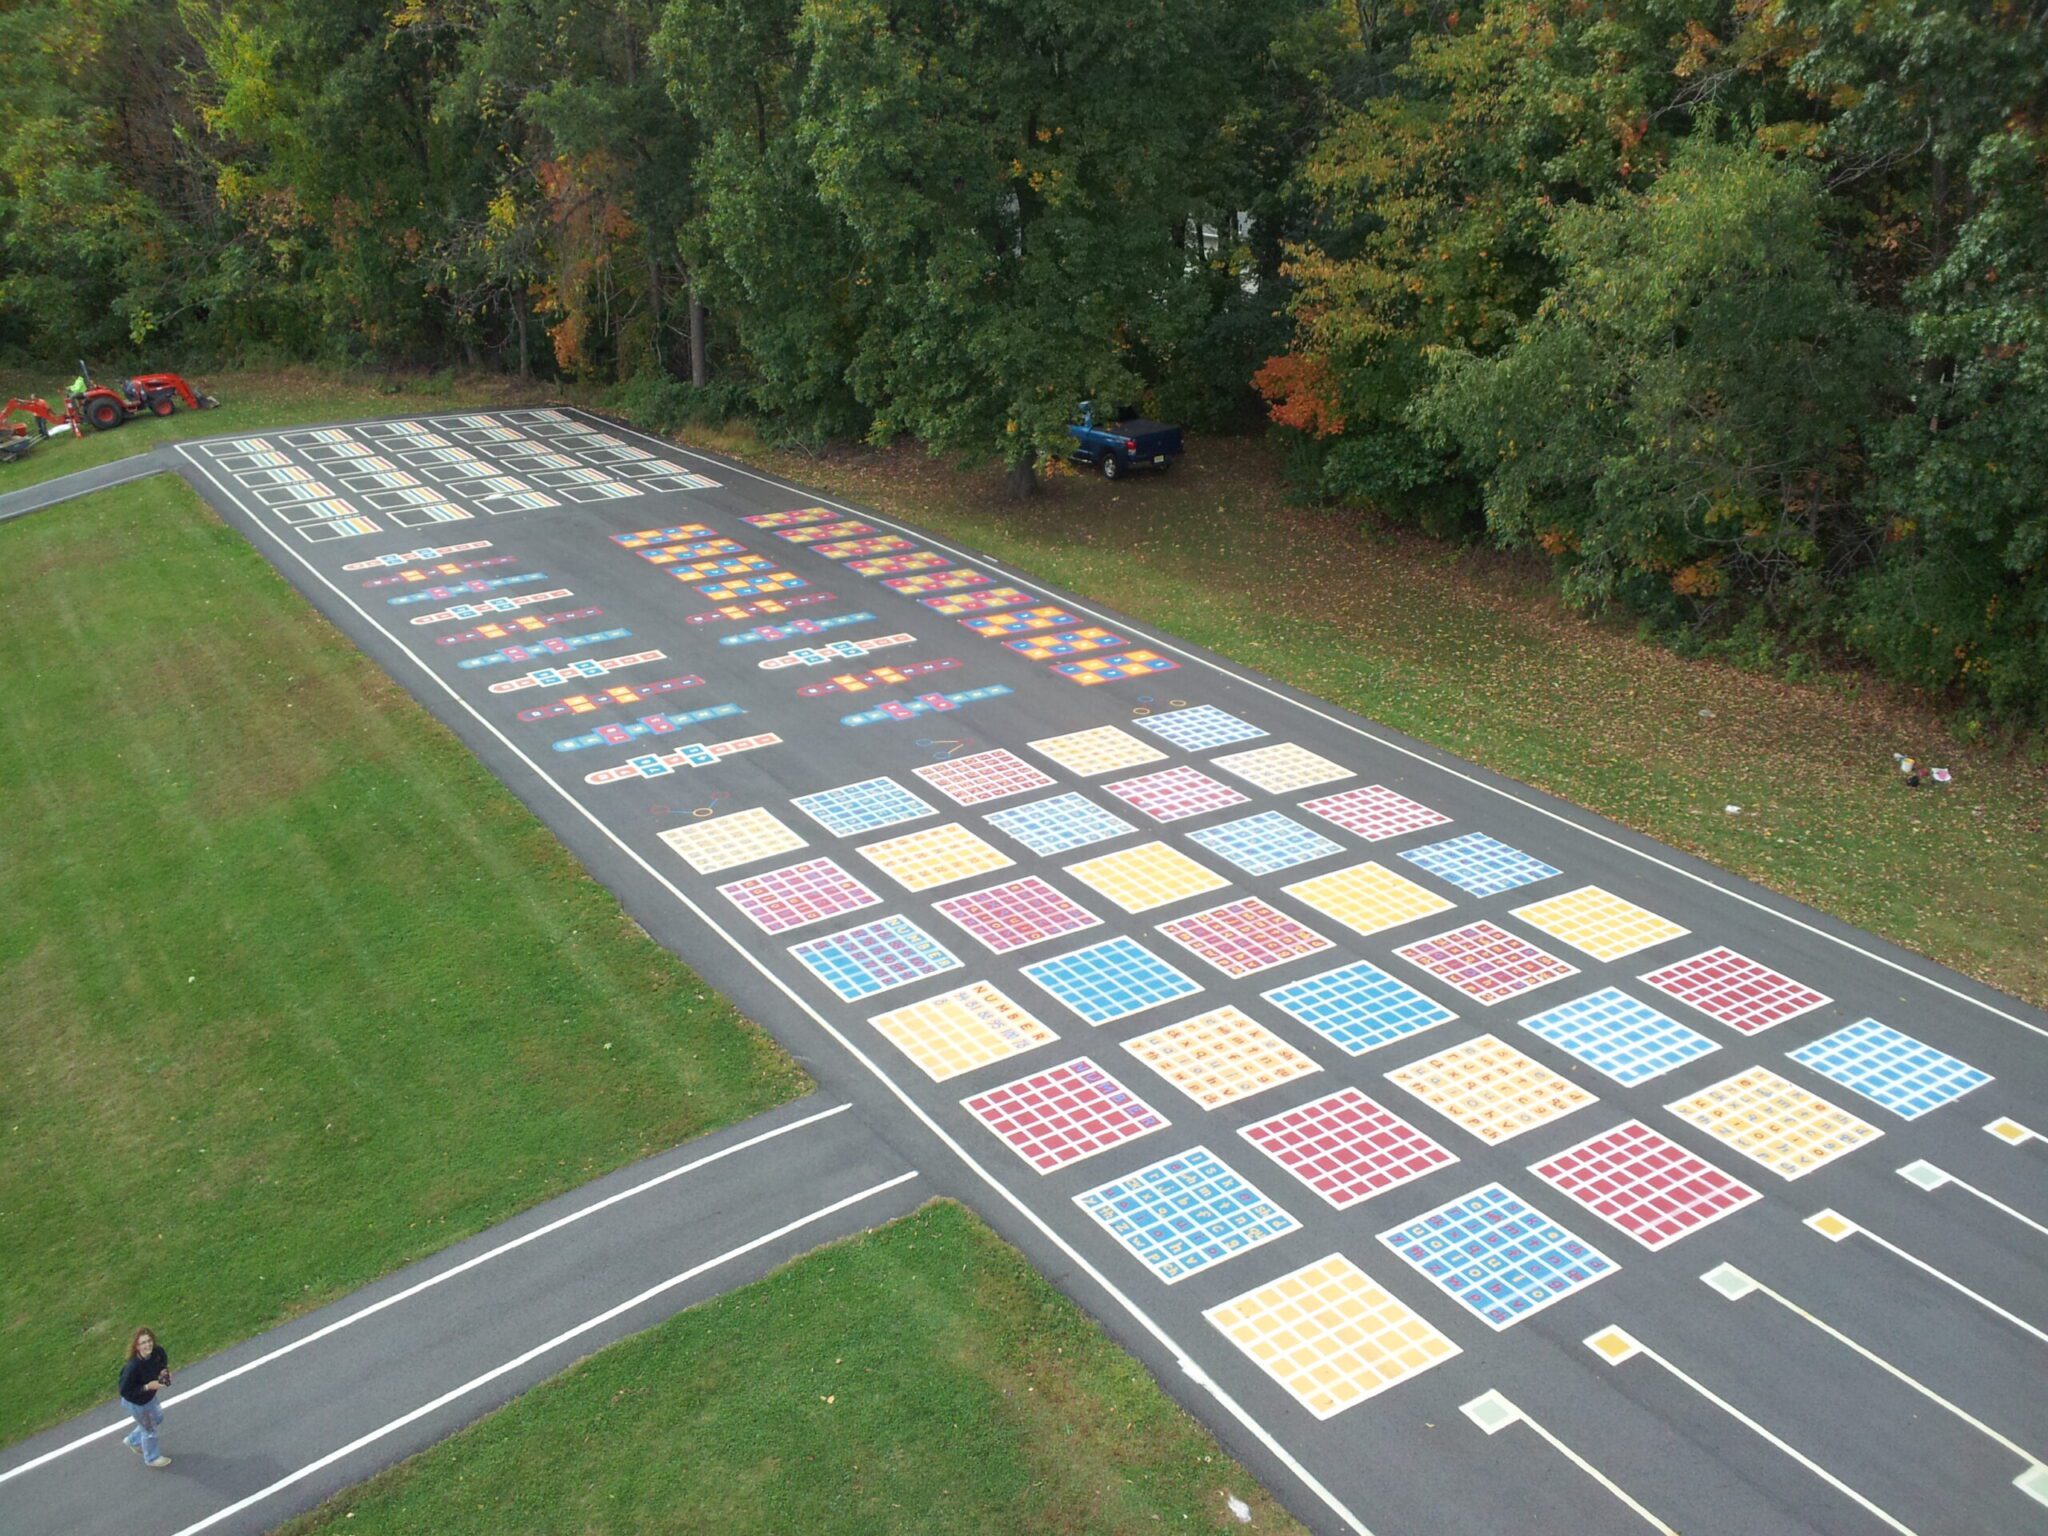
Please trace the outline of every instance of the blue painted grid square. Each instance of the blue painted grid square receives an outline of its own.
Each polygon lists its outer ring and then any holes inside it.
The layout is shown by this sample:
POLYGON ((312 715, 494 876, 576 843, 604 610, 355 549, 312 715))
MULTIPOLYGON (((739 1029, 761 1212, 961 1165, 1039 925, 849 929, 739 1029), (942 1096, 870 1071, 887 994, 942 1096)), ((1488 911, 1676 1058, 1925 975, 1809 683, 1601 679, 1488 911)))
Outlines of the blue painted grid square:
POLYGON ((1558 869, 1484 834, 1474 833, 1402 852, 1401 857, 1475 896, 1485 897, 1558 876, 1558 869))
POLYGON ((985 819, 996 829, 1009 835, 1038 855, 1048 857, 1134 831, 1133 824, 1094 804, 1079 792, 1073 792, 991 813, 985 819))
POLYGON ((1495 1183, 1378 1235, 1382 1243, 1498 1332, 1618 1269, 1614 1261, 1495 1183))
POLYGON ((931 805, 886 776, 793 798, 791 803, 834 835, 845 836, 879 829, 935 813, 931 805))
POLYGON ((1087 1022, 1098 1026, 1202 990, 1198 984, 1129 937, 1122 936, 1022 968, 1024 973, 1087 1022))
POLYGON ((1349 1053, 1356 1056, 1455 1018, 1456 1013, 1366 961, 1360 961, 1262 993, 1271 1003, 1349 1053))
POLYGON ((1719 1048, 1715 1042, 1618 989, 1606 988, 1520 1021, 1520 1025, 1626 1086, 1647 1081, 1719 1048))
POLYGON ((1075 1196, 1077 1203, 1166 1285, 1299 1228, 1301 1224, 1203 1146, 1197 1147, 1075 1196))
POLYGON ((1133 723, 1181 750, 1192 752, 1266 736, 1268 732, 1213 706, 1201 705, 1136 719, 1133 723))
POLYGON ((893 915, 868 924, 791 946, 789 951, 843 1000, 854 1001, 960 967, 960 960, 906 916, 893 915))
POLYGON ((1865 1018, 1813 1043, 1787 1053, 1794 1060, 1859 1093, 1907 1120, 1916 1118, 1992 1080, 1990 1075, 1871 1018, 1865 1018))
POLYGON ((1190 833, 1189 838, 1253 875, 1264 875, 1342 851, 1342 845, 1276 811, 1268 811, 1190 833))

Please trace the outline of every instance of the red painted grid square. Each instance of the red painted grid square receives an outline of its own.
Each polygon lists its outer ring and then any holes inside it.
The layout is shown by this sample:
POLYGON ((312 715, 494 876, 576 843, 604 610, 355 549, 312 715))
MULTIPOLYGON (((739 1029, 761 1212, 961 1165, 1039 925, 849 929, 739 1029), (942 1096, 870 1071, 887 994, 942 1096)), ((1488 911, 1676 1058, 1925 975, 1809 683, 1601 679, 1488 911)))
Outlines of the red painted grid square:
POLYGON ((1302 808, 1330 821, 1370 842, 1449 822, 1450 818, 1378 784, 1345 791, 1302 803, 1302 808))
POLYGON ((1346 1087, 1298 1108, 1245 1127, 1240 1134, 1340 1210, 1458 1161, 1455 1155, 1356 1088, 1346 1087))
POLYGON ((1333 947, 1329 940, 1256 897, 1241 899, 1159 925, 1159 931, 1233 978, 1246 976, 1333 947))
POLYGON ((1054 785, 1056 781, 1006 749, 994 749, 915 769, 917 775, 957 804, 968 806, 1054 785))
POLYGON ((961 1101, 966 1108, 1037 1170, 1043 1174, 1166 1126, 1168 1121, 1088 1058, 1082 1057, 961 1101))
POLYGON ((996 953, 1004 953, 1058 936, 1101 925, 1099 919, 1034 875, 979 891, 935 902, 935 909, 996 953))
POLYGON ((1638 1121, 1630 1121, 1530 1167, 1537 1176, 1653 1251, 1661 1248, 1760 1198, 1759 1193, 1638 1121))
POLYGON ((1158 822, 1168 822, 1247 802, 1248 797, 1191 767, 1180 766, 1102 786, 1158 822))
POLYGON ((767 933, 780 933, 829 917, 879 904, 880 898, 828 858, 821 858, 725 884, 717 889, 767 933))
POLYGON ((1828 997, 1727 948, 1716 948, 1644 975, 1641 980, 1739 1032, 1752 1035, 1830 1002, 1828 997))
POLYGON ((1394 953, 1482 1003, 1496 1003, 1576 973, 1577 968, 1490 922, 1481 921, 1397 948, 1394 953))

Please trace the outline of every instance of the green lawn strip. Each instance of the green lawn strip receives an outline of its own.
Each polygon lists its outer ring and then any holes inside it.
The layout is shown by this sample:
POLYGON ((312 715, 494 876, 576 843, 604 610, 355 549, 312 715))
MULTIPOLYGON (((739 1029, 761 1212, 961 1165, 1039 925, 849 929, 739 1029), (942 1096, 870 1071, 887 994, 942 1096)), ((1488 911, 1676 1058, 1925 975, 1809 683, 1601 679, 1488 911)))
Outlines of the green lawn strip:
POLYGON ((801 1258, 769 1276, 603 1351, 468 1429, 284 1528, 292 1536, 333 1531, 451 1536, 512 1530, 757 1533, 1031 1533, 1242 1530, 1224 1501, 1232 1495, 1252 1506, 1256 1531, 1302 1530, 1122 1351, 965 1208, 938 1201, 899 1221, 801 1258))
POLYGON ((641 932, 474 757, 330 627, 176 479, 153 476, 0 527, 0 798, 8 823, 0 844, 0 1129, 0 1252, 7 1255, 0 1308, 0 1442, 106 1398, 127 1330, 146 1321, 188 1362, 621 1164, 799 1095, 808 1085, 793 1061, 641 932))

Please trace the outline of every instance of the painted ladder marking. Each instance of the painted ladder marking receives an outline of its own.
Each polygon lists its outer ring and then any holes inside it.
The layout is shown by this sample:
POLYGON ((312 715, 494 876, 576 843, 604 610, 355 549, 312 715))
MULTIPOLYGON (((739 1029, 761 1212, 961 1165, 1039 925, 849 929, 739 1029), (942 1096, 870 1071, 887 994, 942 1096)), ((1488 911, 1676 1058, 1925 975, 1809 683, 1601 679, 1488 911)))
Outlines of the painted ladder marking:
POLYGON ((1806 1219, 1804 1224, 1835 1243, 1852 1236, 1860 1234, 2043 1343, 2048 1345, 2048 1334, 1986 1298, 1918 1257, 1832 1210, 1824 1210, 1806 1219))
POLYGON ((1924 1190, 1931 1192, 1947 1184, 1952 1184, 1998 1210, 2012 1219, 2044 1235, 2048 1235, 2048 1226, 2031 1218, 1980 1189, 1924 1160, 1919 1160, 1899 1168, 1899 1175, 1924 1190))
POLYGON ((1676 1530, 1646 1508, 1616 1483, 1497 1390, 1491 1390, 1461 1406, 1461 1411, 1489 1437, 1516 1422, 1525 1424, 1554 1449, 1596 1482, 1663 1536, 1679 1536, 1676 1530))

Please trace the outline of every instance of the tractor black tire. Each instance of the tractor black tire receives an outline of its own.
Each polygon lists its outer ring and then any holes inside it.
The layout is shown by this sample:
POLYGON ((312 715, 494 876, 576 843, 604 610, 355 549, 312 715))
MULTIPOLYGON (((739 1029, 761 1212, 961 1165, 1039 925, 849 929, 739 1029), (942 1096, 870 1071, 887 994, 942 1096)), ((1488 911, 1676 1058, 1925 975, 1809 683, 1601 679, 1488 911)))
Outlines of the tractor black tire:
POLYGON ((174 414, 176 407, 175 395, 167 391, 152 395, 148 400, 148 407, 152 414, 159 418, 166 418, 174 414))
POLYGON ((108 431, 119 427, 126 420, 126 413, 116 400, 102 396, 88 401, 84 409, 85 418, 95 431, 108 431))
POLYGON ((1122 471, 1122 465, 1117 455, 1113 452, 1104 452, 1100 462, 1100 468, 1103 478, 1107 481, 1113 482, 1120 478, 1122 471))

